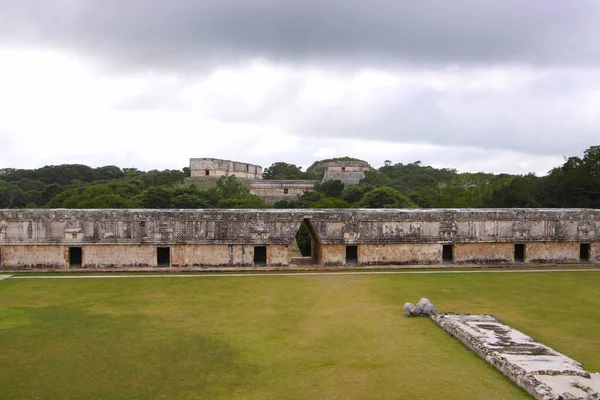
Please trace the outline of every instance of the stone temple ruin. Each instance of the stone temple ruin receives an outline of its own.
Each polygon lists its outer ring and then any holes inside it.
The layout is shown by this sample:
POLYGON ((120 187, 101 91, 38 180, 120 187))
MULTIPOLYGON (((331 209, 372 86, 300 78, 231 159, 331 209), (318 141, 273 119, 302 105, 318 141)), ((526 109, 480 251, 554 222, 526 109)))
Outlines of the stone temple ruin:
POLYGON ((193 177, 209 177, 207 178, 234 175, 241 179, 249 179, 251 180, 262 179, 263 170, 261 166, 246 163, 212 158, 190 158, 190 176, 193 177))
POLYGON ((600 264, 600 210, 592 209, 276 209, 242 210, 201 209, 195 210, 12 209, 0 211, 0 270, 37 268, 42 269, 90 268, 209 267, 286 267, 292 265, 292 243, 303 223, 311 236, 311 264, 325 266, 352 266, 447 264, 485 264, 539 263, 600 264))
MULTIPOLYGON (((235 176, 250 187, 250 192, 259 196, 268 204, 273 204, 281 200, 292 200, 304 193, 313 189, 318 181, 310 180, 262 180, 262 170, 260 166, 241 162, 210 158, 190 158, 190 177, 195 184, 206 185, 213 184, 221 176, 235 176)), ((330 180, 339 180, 346 186, 357 184, 365 177, 364 172, 372 169, 368 163, 363 161, 337 161, 323 163, 324 173, 323 181, 330 180)))

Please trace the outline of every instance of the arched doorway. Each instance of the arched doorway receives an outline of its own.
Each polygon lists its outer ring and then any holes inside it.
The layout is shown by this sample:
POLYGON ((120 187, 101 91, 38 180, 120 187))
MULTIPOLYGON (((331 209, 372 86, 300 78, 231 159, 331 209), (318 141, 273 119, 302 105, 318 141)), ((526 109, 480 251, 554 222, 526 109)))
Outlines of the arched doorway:
POLYGON ((320 244, 317 232, 308 218, 305 218, 302 223, 295 237, 294 242, 299 251, 299 254, 297 253, 292 256, 292 264, 299 265, 316 265, 320 263, 320 244))

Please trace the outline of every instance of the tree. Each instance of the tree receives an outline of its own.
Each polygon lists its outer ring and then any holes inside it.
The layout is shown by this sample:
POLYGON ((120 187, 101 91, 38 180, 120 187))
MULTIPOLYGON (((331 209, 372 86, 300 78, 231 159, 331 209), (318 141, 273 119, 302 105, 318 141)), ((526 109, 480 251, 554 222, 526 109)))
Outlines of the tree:
POLYGON ((95 174, 95 180, 109 180, 122 179, 125 175, 123 171, 119 167, 112 165, 107 166, 99 167, 94 170, 95 174))
POLYGON ((329 198, 325 198, 316 202, 311 205, 311 208, 349 208, 352 206, 346 201, 338 198, 330 197, 329 198))
POLYGON ((320 183, 315 184, 314 189, 316 191, 322 193, 327 197, 339 197, 344 189, 344 184, 339 180, 327 180, 320 183))
POLYGON ((313 204, 321 200, 326 197, 322 193, 310 190, 304 193, 297 198, 296 203, 299 208, 311 208, 313 204))
POLYGON ((309 232, 303 221, 300 228, 295 237, 300 252, 303 257, 311 256, 312 241, 309 232))
POLYGON ((185 193, 177 196, 173 197, 171 203, 172 207, 176 208, 187 209, 196 209, 209 208, 211 204, 209 200, 205 197, 199 195, 197 194, 185 193))
POLYGON ((382 173, 378 171, 365 171, 364 173, 365 177, 360 181, 360 184, 374 186, 378 186, 389 185, 393 183, 392 179, 382 173))
POLYGON ((170 188, 162 187, 154 187, 154 186, 147 189, 141 193, 137 197, 137 202, 144 208, 159 209, 170 208, 173 192, 170 188))
POLYGON ((301 171, 301 167, 283 162, 277 162, 266 168, 263 172, 263 179, 268 180, 298 180, 305 179, 305 174, 301 171))
POLYGON ((110 194, 103 194, 86 199, 81 201, 77 204, 76 208, 92 208, 96 209, 101 208, 113 208, 117 209, 126 208, 136 208, 137 204, 133 200, 129 199, 125 199, 118 195, 108 193, 110 194))
POLYGON ((263 200, 260 196, 249 194, 245 195, 225 198, 222 198, 219 203, 220 208, 243 209, 259 209, 267 207, 263 200))
POLYGON ((17 184, 10 182, 5 182, 0 179, 0 208, 20 208, 25 207, 27 203, 27 199, 25 193, 17 184))
POLYGON ((361 201, 365 193, 372 189, 371 187, 364 185, 351 185, 342 192, 340 196, 341 199, 346 201, 351 204, 356 204, 361 201))
POLYGON ((273 206, 274 208, 279 209, 290 209, 299 208, 298 204, 296 201, 292 200, 281 200, 276 202, 273 206))
POLYGON ((364 196, 361 205, 367 208, 413 208, 418 207, 410 199, 391 187, 378 187, 367 192, 364 196))
POLYGON ((40 181, 27 178, 20 179, 17 183, 22 190, 27 191, 34 190, 40 192, 41 192, 45 189, 46 185, 46 184, 40 181))
POLYGON ((218 179, 216 183, 216 189, 217 195, 221 198, 229 198, 242 196, 250 194, 250 189, 246 186, 241 183, 234 175, 231 176, 223 176, 218 179))

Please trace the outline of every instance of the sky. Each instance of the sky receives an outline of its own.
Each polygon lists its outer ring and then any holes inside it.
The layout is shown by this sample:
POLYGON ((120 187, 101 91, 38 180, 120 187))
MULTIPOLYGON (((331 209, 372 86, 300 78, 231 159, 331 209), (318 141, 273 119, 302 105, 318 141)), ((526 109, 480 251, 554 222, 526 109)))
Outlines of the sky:
POLYGON ((189 165, 189 158, 208 157, 242 161, 267 167, 278 160, 306 167, 316 160, 341 156, 358 157, 379 168, 387 160, 397 164, 415 162, 467 172, 486 172, 542 175, 600 141, 600 2, 593 0, 431 0, 409 1, 385 0, 218 0, 0 0, 0 168, 35 168, 51 164, 78 163, 94 166, 113 165, 143 169, 180 169, 189 165))

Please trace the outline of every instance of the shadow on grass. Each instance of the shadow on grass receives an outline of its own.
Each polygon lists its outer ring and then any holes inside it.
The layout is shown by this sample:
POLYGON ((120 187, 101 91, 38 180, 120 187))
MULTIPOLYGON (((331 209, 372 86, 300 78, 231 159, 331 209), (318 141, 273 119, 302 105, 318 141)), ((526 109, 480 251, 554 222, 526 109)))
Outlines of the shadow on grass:
POLYGON ((146 317, 132 314, 114 315, 91 314, 71 305, 34 308, 0 308, 0 341, 2 345, 0 356, 0 384, 3 399, 81 399, 85 398, 106 399, 163 398, 167 399, 216 398, 223 394, 240 392, 252 379, 258 368, 246 363, 238 350, 223 340, 211 334, 190 334, 146 317))

